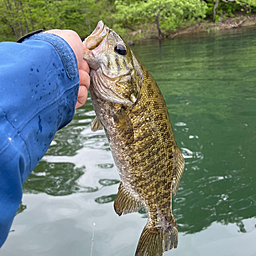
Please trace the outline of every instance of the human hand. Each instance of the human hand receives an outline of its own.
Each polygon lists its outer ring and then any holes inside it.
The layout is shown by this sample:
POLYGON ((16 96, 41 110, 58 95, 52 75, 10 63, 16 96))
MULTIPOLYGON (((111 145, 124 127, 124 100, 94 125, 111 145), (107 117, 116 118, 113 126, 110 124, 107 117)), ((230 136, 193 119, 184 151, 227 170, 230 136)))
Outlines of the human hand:
POLYGON ((78 96, 77 101, 75 108, 78 108, 84 105, 87 99, 89 86, 90 86, 89 67, 87 63, 83 58, 84 52, 84 46, 80 38, 76 32, 71 30, 66 30, 52 29, 54 30, 49 30, 45 32, 57 35, 64 39, 70 46, 74 52, 77 60, 79 72, 79 80, 80 80, 78 96))

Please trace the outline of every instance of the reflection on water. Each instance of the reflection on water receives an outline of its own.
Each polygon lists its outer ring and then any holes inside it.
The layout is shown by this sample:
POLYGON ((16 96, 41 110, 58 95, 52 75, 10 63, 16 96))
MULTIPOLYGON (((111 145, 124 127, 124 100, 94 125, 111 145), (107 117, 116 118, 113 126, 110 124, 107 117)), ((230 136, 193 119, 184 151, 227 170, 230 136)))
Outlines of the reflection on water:
POLYGON ((255 173, 253 170, 253 160, 251 153, 256 150, 253 148, 248 149, 246 140, 240 137, 250 138, 250 133, 242 135, 239 123, 243 122, 236 117, 224 120, 215 118, 209 115, 202 115, 199 117, 193 115, 186 117, 186 123, 191 126, 182 126, 183 134, 182 145, 187 149, 182 151, 186 158, 186 170, 178 193, 174 201, 174 213, 180 226, 179 231, 186 233, 195 233, 205 229, 210 226, 213 222, 219 222, 223 224, 236 223, 240 231, 243 232, 243 219, 255 217, 255 206, 256 202, 255 191, 255 173))
POLYGON ((112 194, 112 195, 105 196, 101 196, 101 197, 95 199, 95 203, 96 202, 100 204, 104 204, 107 203, 114 202, 115 198, 116 198, 116 194, 112 194))
POLYGON ((21 203, 17 212, 16 215, 22 212, 27 208, 26 205, 24 205, 21 203))
POLYGON ((114 180, 108 179, 101 179, 100 178, 99 183, 104 186, 109 186, 114 185, 119 183, 119 180, 113 179, 114 180))
MULTIPOLYGON (((113 195, 106 195, 96 198, 95 201, 96 202, 100 204, 111 203, 109 202, 114 202, 115 198, 116 198, 116 194, 111 194, 113 195)), ((113 179, 115 180, 105 179, 101 179, 100 178, 99 183, 104 186, 109 186, 117 184, 119 184, 119 180, 113 179)))
MULTIPOLYGON (((231 255, 240 256, 239 250, 234 250, 233 255, 224 249, 224 244, 215 237, 227 237, 225 232, 229 232, 236 225, 239 234, 255 234, 226 242, 235 249, 238 241, 255 241, 256 175, 255 169, 256 141, 256 39, 255 28, 215 34, 192 36, 163 41, 160 49, 158 41, 151 41, 134 47, 134 51, 156 79, 165 98, 177 142, 186 160, 186 166, 177 195, 174 198, 173 209, 178 225, 180 235, 179 248, 164 255, 199 255, 195 252, 202 250, 201 241, 215 241, 212 253, 208 251, 207 255, 231 255), (216 223, 220 223, 222 228, 216 229, 216 223), (190 236, 198 242, 192 243, 190 236), (186 249, 186 242, 192 244, 186 249), (193 250, 193 244, 199 245, 193 250), (220 245, 223 251, 217 251, 220 245), (180 234, 191 234, 184 237, 180 234)), ((20 237, 27 235, 27 240, 34 244, 52 244, 57 234, 65 241, 74 241, 68 248, 75 255, 85 255, 90 249, 92 223, 96 222, 93 256, 102 255, 133 255, 141 230, 145 223, 146 212, 142 208, 139 213, 130 214, 119 219, 113 209, 113 204, 118 188, 119 178, 112 158, 107 140, 103 131, 94 133, 90 131, 90 124, 95 116, 90 100, 77 113, 71 124, 57 134, 46 155, 24 184, 25 199, 32 201, 26 210, 26 203, 21 206, 17 220, 21 217, 27 229, 14 224, 12 236, 6 250, 13 251, 12 238, 20 255, 27 255, 22 245, 25 241, 20 237), (41 233, 39 243, 29 237, 37 236, 41 224, 48 228, 44 237, 41 233), (37 219, 41 212, 51 212, 43 224, 37 219), (34 195, 41 202, 37 211, 33 212, 33 207, 37 204, 34 195), (69 234, 62 231, 66 228, 76 231, 69 234), (31 218, 26 223, 26 213, 31 218), (66 210, 58 212, 59 206, 66 210), (50 196, 41 200, 45 194, 50 196)), ((45 254, 43 248, 35 249, 31 255, 69 255, 56 247, 66 248, 63 243, 56 244, 45 254)), ((2 256, 10 256, 4 252, 2 256)))
MULTIPOLYGON (((43 192, 47 194, 55 196, 59 196, 68 195, 79 191, 80 187, 78 186, 76 181, 84 174, 85 168, 76 168, 73 163, 49 163, 42 160, 35 170, 30 176, 29 179, 24 186, 24 193, 38 193, 43 192)), ((93 192, 94 188, 82 188, 88 192, 93 192)))

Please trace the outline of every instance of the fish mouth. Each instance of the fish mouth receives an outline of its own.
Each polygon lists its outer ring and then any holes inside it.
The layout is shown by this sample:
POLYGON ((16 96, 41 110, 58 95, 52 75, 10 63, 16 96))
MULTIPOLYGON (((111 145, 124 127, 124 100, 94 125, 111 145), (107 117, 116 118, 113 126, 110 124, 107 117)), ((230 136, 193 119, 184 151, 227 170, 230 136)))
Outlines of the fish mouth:
POLYGON ((107 35, 109 31, 109 28, 102 22, 104 21, 99 21, 95 29, 91 34, 91 35, 86 38, 83 43, 85 47, 85 50, 87 50, 91 51, 96 49, 101 43, 107 35))

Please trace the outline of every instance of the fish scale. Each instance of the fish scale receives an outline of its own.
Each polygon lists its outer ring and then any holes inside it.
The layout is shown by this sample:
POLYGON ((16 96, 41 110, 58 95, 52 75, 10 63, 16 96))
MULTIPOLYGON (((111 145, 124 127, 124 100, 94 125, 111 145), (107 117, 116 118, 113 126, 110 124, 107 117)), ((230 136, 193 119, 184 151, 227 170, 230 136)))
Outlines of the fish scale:
POLYGON ((163 97, 155 81, 149 72, 135 56, 127 44, 112 30, 105 26, 103 22, 99 22, 94 32, 84 41, 85 49, 84 58, 88 63, 91 69, 91 85, 90 89, 93 106, 97 116, 93 124, 92 130, 96 130, 103 126, 106 133, 114 160, 120 175, 120 182, 118 192, 114 204, 115 211, 119 215, 137 211, 144 205, 147 212, 148 220, 146 225, 142 232, 135 255, 140 256, 161 256, 164 252, 177 247, 178 241, 178 234, 176 222, 172 212, 172 196, 176 194, 178 186, 184 167, 184 160, 176 143, 165 102, 163 97))

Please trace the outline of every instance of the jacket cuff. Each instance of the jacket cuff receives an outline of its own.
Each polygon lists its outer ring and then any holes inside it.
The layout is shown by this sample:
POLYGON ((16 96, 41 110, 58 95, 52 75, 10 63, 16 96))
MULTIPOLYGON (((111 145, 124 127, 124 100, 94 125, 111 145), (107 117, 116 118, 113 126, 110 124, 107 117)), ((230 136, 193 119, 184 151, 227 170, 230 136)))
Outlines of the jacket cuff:
POLYGON ((75 55, 72 49, 66 41, 62 38, 56 35, 48 33, 38 33, 25 38, 22 42, 24 42, 28 40, 40 40, 45 41, 53 45, 53 46, 58 53, 61 59, 67 73, 68 78, 72 80, 76 78, 78 75, 78 69, 77 60, 75 55))
POLYGON ((38 29, 38 30, 31 32, 23 36, 16 41, 17 43, 21 43, 22 42, 27 38, 33 35, 38 33, 43 32, 43 29, 38 29))

